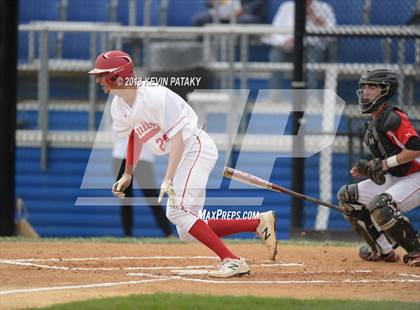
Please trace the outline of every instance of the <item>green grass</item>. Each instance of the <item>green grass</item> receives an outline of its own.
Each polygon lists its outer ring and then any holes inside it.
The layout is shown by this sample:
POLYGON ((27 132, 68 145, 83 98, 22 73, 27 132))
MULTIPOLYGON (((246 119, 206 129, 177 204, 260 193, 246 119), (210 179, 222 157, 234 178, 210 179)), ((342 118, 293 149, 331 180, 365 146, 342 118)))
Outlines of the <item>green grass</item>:
POLYGON ((60 310, 109 309, 205 309, 221 309, 225 310, 234 309, 248 310, 257 309, 282 309, 293 310, 302 309, 321 310, 338 309, 342 310, 347 309, 351 310, 380 309, 419 310, 420 303, 412 303, 396 301, 377 301, 341 300, 302 300, 286 298, 268 298, 252 297, 248 296, 244 297, 220 296, 175 294, 159 293, 148 295, 131 295, 124 297, 98 299, 57 305, 42 309, 60 310))
MULTIPOLYGON (((83 243, 112 243, 135 244, 182 244, 183 242, 178 239, 158 238, 133 238, 103 237, 71 238, 41 238, 37 239, 24 237, 0 237, 0 242, 27 242, 31 243, 42 242, 60 242, 83 243)), ((360 243, 353 242, 333 241, 319 241, 297 240, 279 240, 280 244, 297 245, 320 246, 355 246, 360 243)), ((257 244, 261 242, 258 238, 250 239, 239 239, 227 238, 223 240, 228 244, 257 244)))

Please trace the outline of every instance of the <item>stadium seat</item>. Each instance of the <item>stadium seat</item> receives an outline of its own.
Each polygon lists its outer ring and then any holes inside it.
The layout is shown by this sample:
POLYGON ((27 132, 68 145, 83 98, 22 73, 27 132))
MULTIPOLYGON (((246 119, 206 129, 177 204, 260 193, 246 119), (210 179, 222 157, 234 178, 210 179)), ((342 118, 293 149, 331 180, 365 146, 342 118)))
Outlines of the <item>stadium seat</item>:
MULTIPOLYGON (((19 11, 19 23, 24 24, 35 21, 53 21, 58 20, 58 8, 59 0, 20 0, 19 11)), ((28 32, 19 32, 18 43, 18 56, 19 62, 26 62, 28 58, 28 32)), ((49 49, 50 55, 53 51, 54 46, 50 39, 49 49)), ((37 48, 39 47, 35 46, 35 50, 36 56, 38 53, 37 48)), ((54 36, 50 36, 51 39, 54 36)))
POLYGON ((19 23, 27 23, 33 21, 37 21, 43 20, 41 21, 50 20, 48 21, 58 20, 58 8, 59 0, 19 0, 19 23))
MULTIPOLYGON (((92 0, 88 1, 80 0, 69 1, 68 10, 68 21, 77 21, 100 22, 108 22, 109 18, 108 14, 109 12, 109 0, 92 0)), ((63 58, 68 59, 90 59, 90 33, 80 33, 72 32, 70 33, 65 33, 63 40, 63 58)), ((97 38, 97 44, 99 47, 99 35, 97 38)))
POLYGON ((370 18, 370 24, 375 25, 403 25, 407 23, 410 19, 416 7, 416 0, 394 1, 396 0, 382 0, 380 1, 372 1, 372 4, 370 18))
POLYGON ((84 21, 103 22, 107 22, 108 18, 109 0, 88 0, 90 1, 82 0, 71 0, 68 2, 68 6, 67 21, 84 21))
POLYGON ((169 1, 168 12, 168 26, 191 26, 192 21, 192 17, 197 13, 206 10, 205 6, 204 1, 200 0, 195 1, 185 0, 180 0, 176 1, 169 1))
MULTIPOLYGON (((117 17, 118 15, 118 22, 124 25, 128 25, 129 21, 129 0, 119 0, 118 3, 118 9, 117 7, 118 12, 117 17)), ((152 26, 156 26, 159 25, 158 14, 158 9, 159 3, 155 0, 151 1, 151 7, 150 11, 151 11, 150 21, 152 26)), ((137 9, 136 20, 136 25, 144 25, 144 0, 137 0, 136 4, 137 9)))
MULTIPOLYGON (((62 55, 64 59, 91 59, 90 52, 90 33, 72 32, 68 32, 64 34, 63 43, 63 55, 62 55)), ((99 40, 97 36, 97 43, 99 40)))
POLYGON ((331 5, 335 13, 336 19, 338 25, 358 25, 362 24, 363 11, 363 7, 365 0, 354 0, 350 1, 334 0, 324 1, 331 5))
POLYGON ((28 32, 19 32, 18 35, 18 59, 19 63, 23 63, 27 61, 28 57, 28 32))
POLYGON ((338 62, 345 63, 379 63, 383 61, 381 42, 381 39, 375 38, 365 38, 361 39, 347 38, 339 38, 337 43, 338 45, 338 62))

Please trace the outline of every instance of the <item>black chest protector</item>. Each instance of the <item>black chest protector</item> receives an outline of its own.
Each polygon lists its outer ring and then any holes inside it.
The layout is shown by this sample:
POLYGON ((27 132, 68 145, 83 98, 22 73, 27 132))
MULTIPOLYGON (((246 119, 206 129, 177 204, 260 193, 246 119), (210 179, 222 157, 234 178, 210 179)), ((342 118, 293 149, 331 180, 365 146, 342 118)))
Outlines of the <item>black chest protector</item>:
MULTIPOLYGON (((402 111, 395 107, 387 106, 385 109, 377 119, 369 118, 365 125, 363 136, 363 143, 367 146, 374 157, 382 159, 398 154, 402 149, 395 144, 386 136, 386 132, 397 129, 399 126, 401 121, 400 117, 395 111, 402 111)), ((411 163, 406 163, 389 169, 387 172, 394 176, 400 177, 406 175, 411 166, 411 163)))

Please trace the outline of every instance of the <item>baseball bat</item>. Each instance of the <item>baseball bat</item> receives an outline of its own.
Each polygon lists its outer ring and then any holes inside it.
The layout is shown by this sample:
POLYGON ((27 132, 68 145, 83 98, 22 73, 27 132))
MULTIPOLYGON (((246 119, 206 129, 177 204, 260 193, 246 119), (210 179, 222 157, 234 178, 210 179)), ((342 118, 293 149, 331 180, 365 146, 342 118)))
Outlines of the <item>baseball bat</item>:
POLYGON ((330 208, 342 212, 342 209, 338 206, 315 198, 296 192, 276 184, 267 181, 263 179, 248 173, 235 169, 228 167, 224 167, 224 177, 237 181, 241 183, 246 184, 260 188, 270 190, 276 192, 284 193, 298 198, 304 200, 330 208))

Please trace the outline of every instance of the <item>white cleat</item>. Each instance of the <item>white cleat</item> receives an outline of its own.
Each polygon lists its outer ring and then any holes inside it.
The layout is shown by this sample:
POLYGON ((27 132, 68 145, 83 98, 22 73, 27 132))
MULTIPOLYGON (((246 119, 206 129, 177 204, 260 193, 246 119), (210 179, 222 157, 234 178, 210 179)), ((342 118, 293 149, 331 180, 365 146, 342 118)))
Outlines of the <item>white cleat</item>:
POLYGON ((208 275, 211 277, 220 278, 227 278, 237 276, 242 276, 246 274, 250 275, 250 271, 249 267, 245 261, 245 260, 241 259, 237 259, 225 258, 220 264, 216 270, 209 271, 208 275))
POLYGON ((256 230, 257 235, 260 237, 263 242, 269 249, 269 259, 274 260, 277 253, 277 248, 276 225, 276 220, 274 211, 264 212, 259 214, 259 218, 260 222, 256 230))

